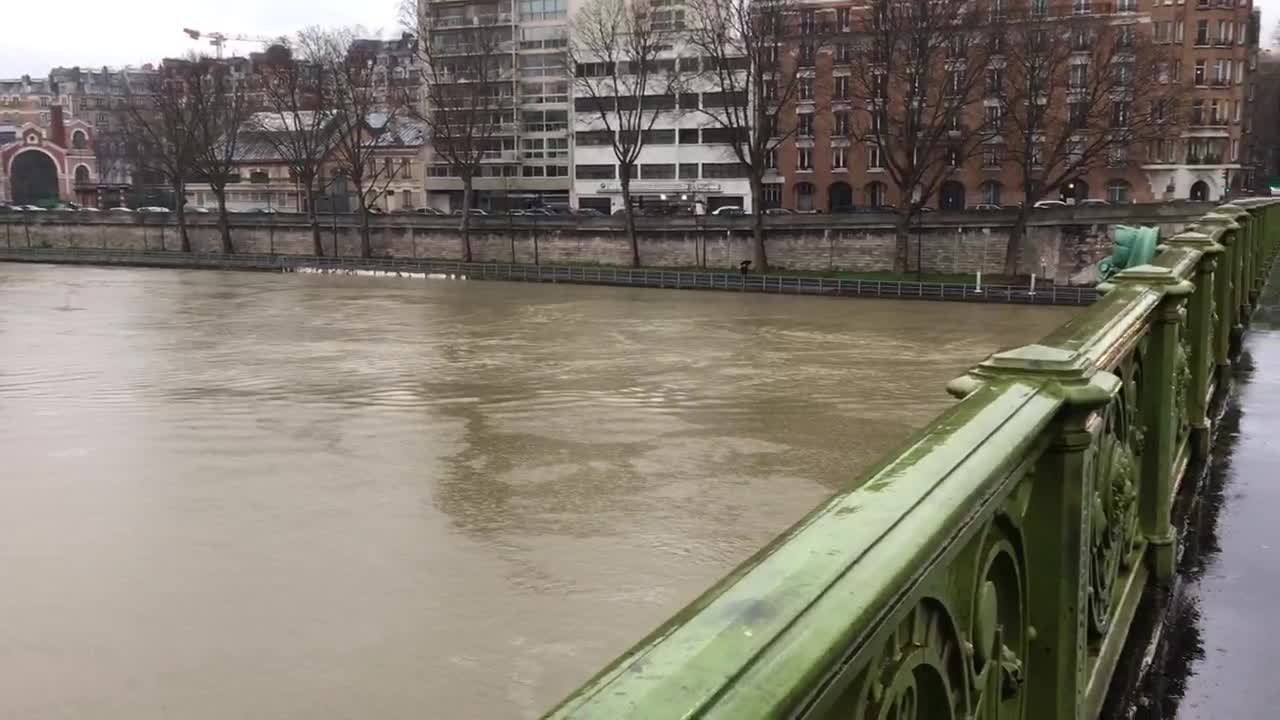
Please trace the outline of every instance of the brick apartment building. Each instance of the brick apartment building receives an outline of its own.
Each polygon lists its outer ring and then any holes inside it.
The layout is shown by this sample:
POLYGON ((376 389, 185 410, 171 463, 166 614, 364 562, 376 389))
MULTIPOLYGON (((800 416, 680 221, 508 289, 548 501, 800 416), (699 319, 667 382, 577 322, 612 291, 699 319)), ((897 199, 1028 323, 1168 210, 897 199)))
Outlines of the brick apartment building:
MULTIPOLYGON (((1114 33, 1116 27, 1131 26, 1126 32, 1141 33, 1147 47, 1155 47, 1168 62, 1161 75, 1177 99, 1175 119, 1161 140, 1113 153, 1045 194, 1045 199, 1100 199, 1115 203, 1181 199, 1215 200, 1230 190, 1251 186, 1248 144, 1252 128, 1250 104, 1256 91, 1252 80, 1258 57, 1259 16, 1249 0, 1121 0, 1115 4, 1075 0, 1058 10, 1065 18, 1090 16, 1114 33)), ((848 128, 857 92, 852 74, 858 71, 848 48, 862 4, 802 1, 800 26, 834 30, 809 62, 812 69, 803 71, 793 118, 779 118, 797 129, 776 151, 776 167, 785 182, 766 199, 770 205, 826 212, 886 204, 905 205, 883 167, 879 147, 851 140, 848 128)), ((1022 202, 1021 172, 1001 154, 999 136, 957 164, 923 203, 932 208, 959 209, 980 204, 1005 205, 1022 202)), ((979 97, 961 114, 967 127, 979 126, 990 99, 979 97)))

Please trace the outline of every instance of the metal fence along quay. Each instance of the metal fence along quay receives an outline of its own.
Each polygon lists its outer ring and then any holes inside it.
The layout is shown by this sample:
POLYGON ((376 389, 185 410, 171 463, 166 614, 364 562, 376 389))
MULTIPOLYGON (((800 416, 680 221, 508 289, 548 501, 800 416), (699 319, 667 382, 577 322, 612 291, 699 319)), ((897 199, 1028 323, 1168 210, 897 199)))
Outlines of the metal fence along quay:
POLYGON ((1049 305, 1089 305, 1100 296, 1094 288, 1046 285, 1038 287, 857 279, 685 270, 639 269, 589 266, 480 263, 401 258, 312 257, 288 255, 178 253, 171 251, 45 248, 0 248, 0 260, 11 261, 215 269, 234 269, 291 272, 306 271, 453 276, 467 279, 730 291, 823 296, 939 300, 1049 305))

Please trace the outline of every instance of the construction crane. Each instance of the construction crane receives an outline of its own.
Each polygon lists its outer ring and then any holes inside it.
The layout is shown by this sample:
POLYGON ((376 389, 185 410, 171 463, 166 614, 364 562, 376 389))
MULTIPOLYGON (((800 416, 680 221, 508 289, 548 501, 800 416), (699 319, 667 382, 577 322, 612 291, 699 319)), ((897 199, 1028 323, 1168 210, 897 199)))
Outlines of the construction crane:
POLYGON ((223 55, 223 47, 228 41, 241 42, 254 42, 269 43, 278 39, 264 36, 240 34, 230 34, 219 32, 205 32, 188 28, 183 28, 183 32, 191 38, 198 41, 203 37, 208 39, 210 45, 214 47, 216 58, 221 59, 223 55))

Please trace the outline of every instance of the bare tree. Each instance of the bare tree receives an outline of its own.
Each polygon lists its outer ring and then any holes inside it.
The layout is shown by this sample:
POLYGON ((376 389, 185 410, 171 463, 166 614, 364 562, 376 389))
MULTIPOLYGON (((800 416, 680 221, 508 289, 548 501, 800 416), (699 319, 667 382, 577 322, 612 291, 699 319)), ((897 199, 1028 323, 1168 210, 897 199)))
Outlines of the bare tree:
POLYGON ((690 0, 688 7, 690 28, 684 38, 688 48, 700 54, 702 66, 695 80, 712 92, 704 92, 699 110, 709 126, 719 129, 733 156, 747 172, 751 188, 753 221, 752 260, 758 271, 768 270, 764 224, 764 177, 777 148, 798 130, 794 121, 780 122, 800 98, 802 88, 811 87, 814 58, 824 42, 810 10, 802 10, 794 0, 690 0))
POLYGON ((292 50, 277 46, 268 49, 265 59, 257 66, 268 111, 255 115, 250 128, 284 160, 300 191, 300 205, 304 205, 312 234, 314 255, 324 255, 316 205, 317 196, 324 188, 323 166, 333 152, 338 140, 335 130, 333 91, 334 85, 329 75, 332 66, 325 62, 327 48, 324 31, 313 27, 299 32, 292 50))
POLYGON ((389 101, 384 68, 378 65, 376 53, 369 43, 358 42, 359 28, 330 31, 314 35, 315 59, 324 65, 333 109, 332 118, 333 145, 331 157, 340 180, 345 182, 351 195, 355 199, 360 223, 361 257, 370 257, 372 253, 369 219, 377 200, 382 197, 393 179, 395 170, 391 164, 378 162, 396 142, 400 102, 389 101))
POLYGON ((1017 168, 1022 200, 1006 251, 1003 271, 1010 276, 1017 272, 1018 252, 1031 208, 1046 195, 1102 166, 1122 167, 1135 160, 1130 153, 1172 137, 1178 123, 1172 58, 1140 31, 1136 18, 1080 14, 1078 5, 1056 6, 1032 3, 1005 22, 1005 45, 988 72, 988 95, 998 101, 998 111, 990 111, 992 142, 987 152, 993 162, 1002 159, 1017 168))
POLYGON ((669 10, 656 10, 649 0, 591 0, 574 15, 568 62, 574 73, 577 102, 590 107, 592 116, 588 131, 607 139, 617 159, 628 235, 632 253, 632 265, 638 267, 641 262, 631 196, 631 179, 648 135, 662 114, 676 112, 676 94, 681 86, 675 56, 662 60, 661 56, 678 40, 669 10))
POLYGON ((185 213, 185 188, 187 179, 195 173, 195 157, 201 150, 192 115, 192 105, 187 101, 188 67, 166 63, 159 72, 149 77, 144 88, 138 91, 127 85, 124 106, 116 111, 121 116, 114 124, 120 131, 99 139, 112 167, 128 166, 134 185, 139 184, 149 177, 161 177, 171 188, 182 252, 190 252, 191 248, 185 213))
POLYGON ((999 5, 925 0, 874 0, 852 18, 850 94, 854 102, 848 137, 860 146, 870 147, 897 193, 895 271, 907 270, 910 224, 941 184, 967 162, 988 136, 985 126, 965 122, 968 111, 979 98, 992 47, 1000 38, 1000 17, 991 10, 999 5))
POLYGON ((460 23, 439 14, 439 8, 432 7, 418 15, 411 2, 406 7, 405 16, 416 24, 423 96, 421 103, 405 100, 404 106, 427 127, 434 154, 447 163, 451 173, 459 178, 463 186, 463 205, 460 222, 461 250, 463 262, 471 262, 470 227, 475 178, 481 176, 484 159, 502 159, 502 144, 499 137, 514 120, 512 85, 511 26, 495 24, 495 18, 476 15, 463 18, 466 22, 460 23))
POLYGON ((226 199, 227 186, 237 180, 240 140, 250 112, 244 77, 233 70, 236 64, 247 61, 235 58, 225 61, 204 57, 184 61, 186 100, 189 105, 195 141, 193 164, 197 173, 207 181, 218 203, 218 221, 222 253, 234 253, 226 199))

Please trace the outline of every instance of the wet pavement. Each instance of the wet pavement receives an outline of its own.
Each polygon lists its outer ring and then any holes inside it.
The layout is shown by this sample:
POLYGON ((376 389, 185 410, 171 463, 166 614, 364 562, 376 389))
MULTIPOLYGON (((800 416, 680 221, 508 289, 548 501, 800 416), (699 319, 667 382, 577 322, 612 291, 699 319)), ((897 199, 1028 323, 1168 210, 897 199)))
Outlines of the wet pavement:
POLYGON ((1165 640, 1171 655, 1149 699, 1152 704, 1138 716, 1168 720, 1227 720, 1280 717, 1280 643, 1277 639, 1275 598, 1280 587, 1280 401, 1280 284, 1274 277, 1243 345, 1232 398, 1221 421, 1211 465, 1197 513, 1199 526, 1190 532, 1182 570, 1182 590, 1174 604, 1165 640))

